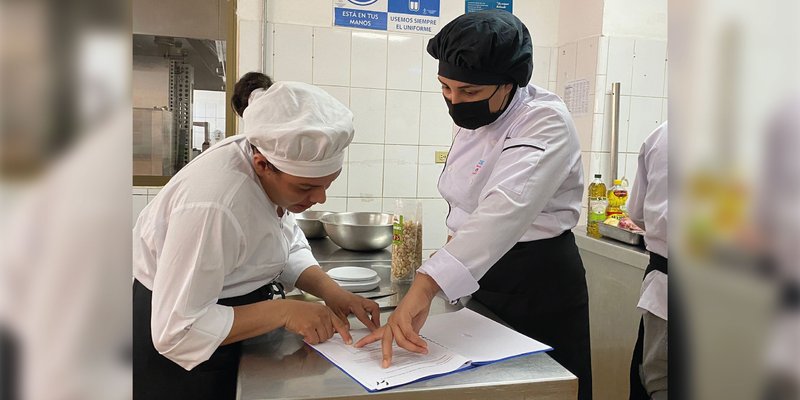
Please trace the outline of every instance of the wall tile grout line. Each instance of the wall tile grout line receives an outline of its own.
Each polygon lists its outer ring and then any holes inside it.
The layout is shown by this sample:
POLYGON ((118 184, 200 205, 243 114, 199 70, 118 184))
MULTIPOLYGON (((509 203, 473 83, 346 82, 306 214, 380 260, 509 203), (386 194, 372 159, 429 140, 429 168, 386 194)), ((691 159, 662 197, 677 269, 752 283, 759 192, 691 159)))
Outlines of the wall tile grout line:
MULTIPOLYGON (((439 230, 446 230, 443 219, 439 216, 444 201, 438 194, 435 187, 436 179, 428 179, 426 172, 439 170, 440 165, 429 160, 429 155, 440 149, 447 150, 452 141, 452 129, 448 129, 447 143, 437 144, 444 135, 438 128, 444 127, 445 121, 440 109, 435 106, 433 93, 440 95, 440 90, 435 90, 435 81, 426 80, 421 71, 435 73, 435 63, 429 62, 425 47, 430 36, 408 35, 382 32, 368 38, 358 35, 363 31, 332 26, 332 21, 326 26, 311 25, 311 82, 316 85, 327 86, 339 97, 349 98, 348 107, 352 108, 355 88, 357 94, 367 93, 371 96, 359 96, 362 111, 383 107, 382 134, 374 138, 379 132, 354 140, 345 159, 347 169, 346 180, 334 196, 329 196, 332 208, 348 211, 362 209, 393 209, 393 198, 424 200, 430 206, 431 220, 429 221, 434 240, 439 241, 439 230), (410 115, 414 109, 406 107, 392 113, 388 112, 389 93, 393 93, 393 99, 402 99, 413 96, 418 99, 418 129, 416 133, 404 126, 409 114, 402 114, 403 110, 408 110, 410 115), (393 36, 414 36, 415 46, 398 45, 391 51, 389 40, 393 36), (350 64, 339 68, 335 74, 324 71, 324 60, 329 58, 350 64), (405 185, 394 190, 387 187, 395 181, 383 179, 387 173, 414 184, 410 187, 405 185), (327 49, 326 42, 337 47, 346 46, 345 41, 349 42, 350 54, 346 57, 336 54, 334 49, 327 49), (357 148, 356 157, 366 160, 366 164, 355 168, 350 157, 353 147, 357 148), (369 189, 360 178, 369 177, 369 181, 379 181, 380 190, 369 189), (375 74, 380 74, 379 62, 384 62, 385 80, 374 82, 375 74), (383 43, 383 57, 366 50, 373 47, 382 48, 377 43, 383 43), (406 86, 400 78, 413 75, 419 79, 406 86), (377 98, 377 94, 364 91, 380 90, 383 94, 383 101, 377 98), (390 60, 401 60, 402 64, 389 65, 390 60), (365 190, 370 193, 351 193, 351 190, 365 190), (314 83, 321 78, 332 83, 314 83), (388 119, 389 114, 397 117, 393 123, 388 119), (391 81, 402 88, 388 87, 391 81), (387 197, 389 193, 403 194, 398 196, 387 197), (406 170, 412 175, 398 175, 406 170), (380 169, 376 168, 375 162, 381 162, 380 169), (376 146, 381 146, 382 151, 378 152, 376 146), (415 165, 406 164, 417 161, 415 165), (402 149, 398 153, 393 149, 402 149), (370 100, 373 95, 376 101, 370 100), (359 54, 357 48, 362 50, 359 54)), ((276 54, 276 45, 281 45, 285 48, 299 39, 285 35, 276 39, 275 31, 285 27, 304 27, 310 25, 303 24, 266 22, 264 39, 263 56, 271 59, 263 62, 265 66, 274 65, 275 59, 286 58, 286 51, 276 54)), ((550 58, 540 63, 542 72, 538 84, 554 92, 558 91, 559 77, 558 73, 559 47, 538 46, 541 53, 547 52, 550 58)), ((589 64, 578 59, 576 41, 575 58, 571 64, 577 73, 579 66, 585 67, 589 64)), ((589 172, 596 161, 592 161, 593 150, 586 148, 589 172)), ((381 118, 377 111, 366 122, 372 125, 381 118)), ((430 242, 426 247, 438 248, 441 243, 430 242)), ((667 96, 629 96, 661 98, 663 103, 667 96)), ((610 60, 607 56, 600 61, 608 65, 610 60)), ((627 153, 621 148, 620 157, 627 157, 627 153)), ((592 110, 591 116, 603 115, 592 110)), ((602 75, 594 73, 595 79, 602 75)), ((599 64, 595 63, 595 73, 599 64)))

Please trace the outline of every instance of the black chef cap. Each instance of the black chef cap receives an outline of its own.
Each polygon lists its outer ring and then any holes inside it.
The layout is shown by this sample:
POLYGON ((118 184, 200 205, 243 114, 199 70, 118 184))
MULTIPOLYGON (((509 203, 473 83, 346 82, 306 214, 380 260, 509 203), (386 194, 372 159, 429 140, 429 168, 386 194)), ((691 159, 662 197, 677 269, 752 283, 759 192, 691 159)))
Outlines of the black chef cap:
POLYGON ((518 18, 509 12, 498 10, 486 10, 462 15, 445 25, 428 43, 427 50, 430 55, 439 60, 438 74, 443 77, 473 84, 492 84, 515 83, 521 87, 527 85, 531 78, 533 69, 533 57, 531 39, 528 29, 518 18))

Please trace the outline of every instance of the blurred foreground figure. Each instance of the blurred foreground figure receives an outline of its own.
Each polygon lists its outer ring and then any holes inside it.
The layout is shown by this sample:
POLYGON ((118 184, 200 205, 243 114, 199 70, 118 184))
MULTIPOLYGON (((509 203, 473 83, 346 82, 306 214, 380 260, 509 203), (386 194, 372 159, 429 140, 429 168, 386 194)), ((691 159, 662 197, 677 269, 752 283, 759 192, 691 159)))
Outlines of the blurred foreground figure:
POLYGON ((668 129, 666 121, 647 137, 641 148, 638 159, 637 175, 632 189, 628 207, 629 216, 637 225, 645 229, 645 237, 646 247, 650 254, 650 260, 643 280, 638 307, 642 313, 637 341, 634 350, 631 367, 630 386, 630 399, 668 399, 668 393, 668 331, 668 247, 667 232, 668 210, 668 129))
POLYGON ((676 356, 683 356, 688 366, 670 371, 671 394, 678 399, 798 399, 800 332, 795 297, 798 280, 800 205, 797 188, 800 175, 798 104, 800 85, 800 25, 796 24, 800 2, 783 0, 745 1, 674 0, 669 2, 669 119, 672 130, 670 175, 671 209, 671 259, 670 298, 684 300, 685 347, 675 346, 675 302, 670 327, 670 369, 676 368, 676 356), (688 371, 691 382, 675 376, 688 371))
POLYGON ((130 395, 130 370, 127 362, 130 337, 130 301, 120 296, 130 284, 130 276, 120 273, 119 267, 129 263, 130 245, 121 239, 130 238, 130 211, 120 213, 120 208, 130 208, 130 184, 108 172, 107 166, 119 161, 117 155, 107 150, 118 145, 119 131, 131 120, 123 115, 108 125, 108 130, 91 134, 17 199, 17 206, 3 228, 0 291, 0 317, 17 355, 4 366, 15 376, 14 386, 21 399, 125 399, 130 395))
POLYGON ((767 400, 800 399, 800 312, 800 227, 796 217, 800 209, 800 115, 800 95, 785 104, 776 115, 769 127, 767 134, 765 165, 762 175, 756 225, 762 238, 768 276, 776 286, 778 303, 769 343, 766 362, 769 385, 764 396, 767 400))
POLYGON ((8 0, 0 2, 0 169, 0 327, 2 331, 2 398, 34 400, 87 399, 109 400, 130 398, 131 384, 129 360, 130 338, 130 289, 131 207, 131 129, 130 78, 131 52, 129 4, 112 1, 87 0, 75 1, 8 0))

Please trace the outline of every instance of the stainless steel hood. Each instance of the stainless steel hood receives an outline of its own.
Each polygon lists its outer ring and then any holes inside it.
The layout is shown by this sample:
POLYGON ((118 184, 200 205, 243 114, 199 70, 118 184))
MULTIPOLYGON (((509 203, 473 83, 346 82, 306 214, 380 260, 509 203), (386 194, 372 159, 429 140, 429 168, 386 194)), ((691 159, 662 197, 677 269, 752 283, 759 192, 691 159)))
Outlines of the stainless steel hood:
POLYGON ((181 59, 194 67, 194 89, 201 90, 225 91, 226 70, 225 59, 226 45, 225 41, 161 36, 133 34, 133 51, 134 63, 136 63, 137 56, 142 57, 163 57, 167 59, 181 59))

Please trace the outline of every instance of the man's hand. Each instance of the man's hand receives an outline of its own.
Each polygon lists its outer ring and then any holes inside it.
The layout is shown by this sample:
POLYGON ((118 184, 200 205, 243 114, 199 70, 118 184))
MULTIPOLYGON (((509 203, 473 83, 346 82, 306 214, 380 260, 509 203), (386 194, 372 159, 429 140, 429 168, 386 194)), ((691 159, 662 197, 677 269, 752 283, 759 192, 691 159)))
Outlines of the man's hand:
POLYGON ((294 300, 275 300, 282 302, 283 320, 283 326, 288 330, 294 333, 301 335, 308 344, 318 344, 331 338, 336 331, 340 334, 344 342, 348 344, 352 343, 352 339, 347 326, 340 318, 335 315, 331 309, 321 304, 294 300))
POLYGON ((343 289, 318 266, 311 266, 301 274, 296 283, 297 287, 324 300, 326 304, 343 322, 349 330, 349 324, 347 320, 347 316, 354 313, 360 321, 372 331, 381 325, 379 316, 380 310, 379 306, 374 301, 365 299, 359 296, 353 294, 343 289))
POLYGON ((323 299, 328 307, 342 320, 349 330, 348 315, 353 314, 371 331, 375 331, 380 325, 380 307, 376 302, 354 294, 343 289, 339 289, 324 297, 323 299))

